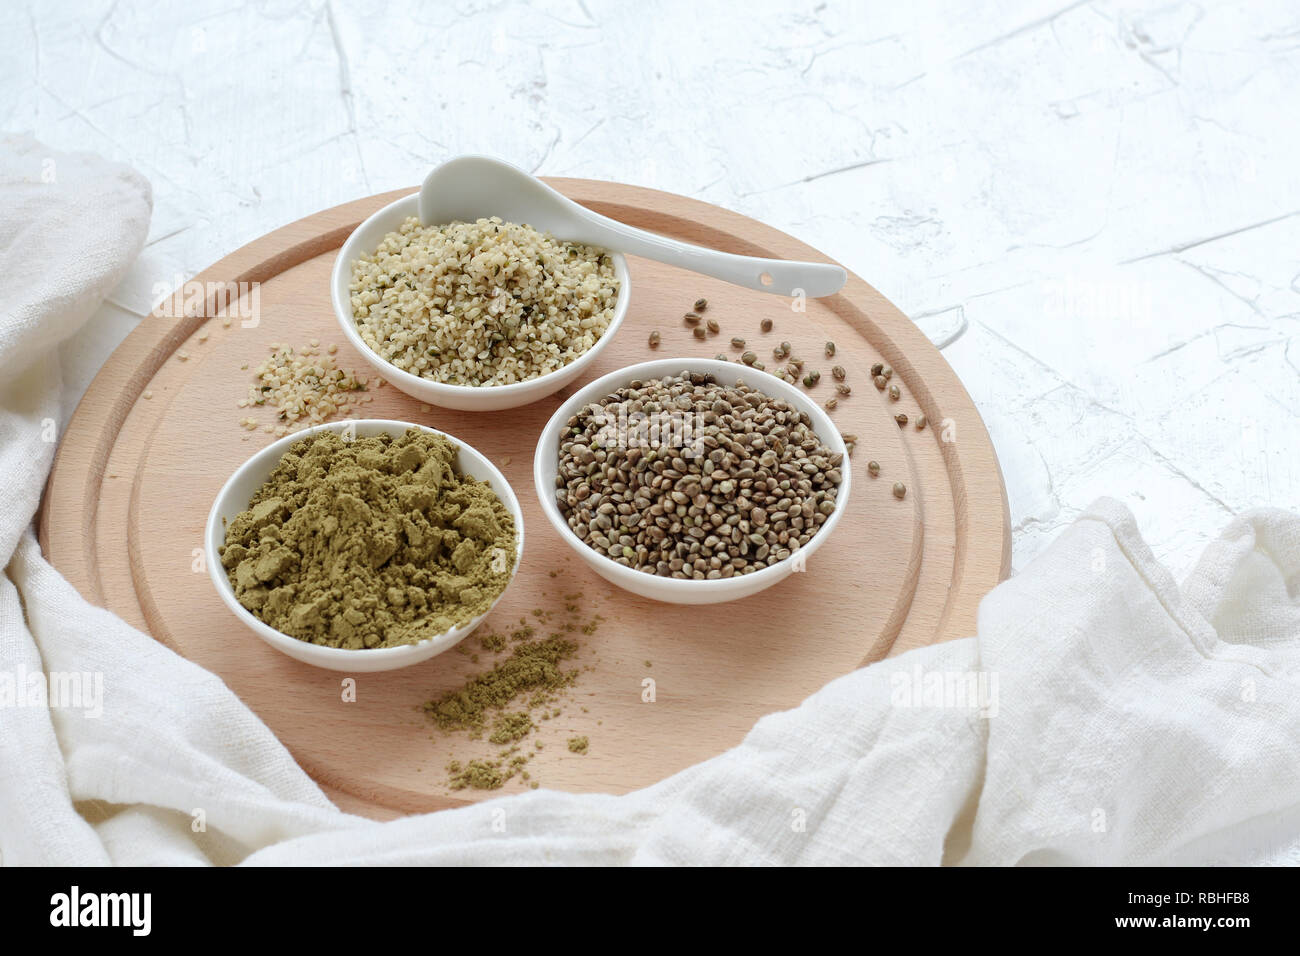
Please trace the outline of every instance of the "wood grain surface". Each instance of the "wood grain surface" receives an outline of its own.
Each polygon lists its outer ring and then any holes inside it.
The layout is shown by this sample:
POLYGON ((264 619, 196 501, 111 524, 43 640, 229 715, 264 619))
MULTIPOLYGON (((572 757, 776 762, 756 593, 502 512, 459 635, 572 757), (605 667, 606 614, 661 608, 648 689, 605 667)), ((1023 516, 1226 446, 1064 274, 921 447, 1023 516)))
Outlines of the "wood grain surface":
MULTIPOLYGON (((784 339, 823 377, 814 394, 832 396, 831 364, 845 365, 853 392, 831 413, 842 431, 859 435, 850 511, 804 573, 742 602, 703 608, 662 605, 623 592, 588 571, 540 514, 531 479, 532 455, 541 426, 572 388, 526 408, 488 414, 431 409, 388 386, 371 390, 360 414, 425 423, 463 438, 490 457, 509 478, 524 508, 528 547, 516 581, 483 627, 498 632, 529 623, 540 635, 572 626, 582 672, 557 715, 543 722, 528 741, 530 781, 511 779, 504 793, 537 783, 554 789, 619 793, 645 786, 737 744, 760 715, 794 706, 831 679, 891 653, 973 633, 977 603, 1008 572, 1010 537, 1005 489, 987 432, 969 397, 941 355, 907 318, 862 279, 852 276, 841 294, 796 308, 790 300, 741 289, 642 259, 631 258, 632 306, 625 327, 583 381, 649 357, 733 355, 728 339, 739 334, 772 368, 771 348, 784 339), (723 331, 705 342, 694 339, 680 317, 702 295, 723 331), (878 360, 892 365, 903 397, 893 404, 870 384, 869 367, 878 360), (932 422, 923 432, 895 425, 897 411, 932 422), (566 741, 587 735, 588 753, 570 753, 566 741), (664 338, 656 353, 645 342, 652 328, 664 338), (903 502, 890 493, 896 479, 909 486, 903 502), (827 339, 839 346, 834 364, 822 354, 827 339), (867 460, 880 461, 881 478, 867 477, 867 460), (763 317, 774 319, 771 334, 758 331, 763 317)), ((339 364, 370 372, 339 331, 329 302, 328 277, 337 249, 354 226, 400 191, 335 207, 271 233, 216 263, 195 282, 258 283, 257 322, 221 322, 211 300, 184 313, 184 292, 140 325, 114 354, 85 395, 61 444, 39 519, 45 553, 83 594, 218 675, 268 724, 306 769, 344 809, 379 817, 456 805, 504 791, 450 791, 447 762, 492 754, 500 748, 431 727, 419 704, 460 684, 498 659, 472 636, 458 649, 406 670, 356 677, 356 702, 344 701, 340 675, 296 663, 263 644, 222 606, 196 559, 206 514, 228 474, 274 436, 239 428, 251 372, 274 344, 337 343, 339 364)), ((780 232, 729 211, 679 196, 610 183, 556 178, 551 185, 600 213, 691 242, 747 255, 824 260, 824 256, 780 232)))

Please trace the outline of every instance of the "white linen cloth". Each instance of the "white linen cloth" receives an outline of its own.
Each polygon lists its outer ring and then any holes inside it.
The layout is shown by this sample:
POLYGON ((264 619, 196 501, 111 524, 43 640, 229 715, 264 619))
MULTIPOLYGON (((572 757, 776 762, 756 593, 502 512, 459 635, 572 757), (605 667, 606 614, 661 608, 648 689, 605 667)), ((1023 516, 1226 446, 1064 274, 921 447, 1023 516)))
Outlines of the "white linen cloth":
POLYGON ((47 425, 60 404, 56 346, 84 323, 142 246, 150 213, 149 185, 129 169, 90 157, 56 156, 33 141, 9 139, 0 148, 0 467, 5 477, 0 546, 8 568, 0 584, 0 678, 75 672, 103 673, 103 714, 0 697, 0 851, 6 864, 822 863, 919 864, 1300 862, 1300 517, 1274 509, 1233 520, 1181 589, 1153 558, 1124 507, 1102 499, 1037 560, 983 601, 975 637, 915 651, 844 676, 794 710, 761 719, 740 747, 645 790, 620 797, 537 791, 461 809, 378 824, 337 812, 266 728, 220 681, 103 610, 90 606, 45 562, 29 528, 54 451, 47 425))

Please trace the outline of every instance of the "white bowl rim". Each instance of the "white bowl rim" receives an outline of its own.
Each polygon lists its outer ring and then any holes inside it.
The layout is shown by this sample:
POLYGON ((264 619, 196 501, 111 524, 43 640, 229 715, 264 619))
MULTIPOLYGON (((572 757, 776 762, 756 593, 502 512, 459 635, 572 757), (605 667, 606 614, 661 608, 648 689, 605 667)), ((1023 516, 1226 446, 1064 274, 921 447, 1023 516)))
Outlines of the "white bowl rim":
POLYGON ((430 647, 458 630, 467 630, 456 642, 469 635, 475 621, 481 622, 493 610, 517 575, 524 551, 524 526, 522 510, 513 488, 505 477, 487 457, 467 443, 445 432, 422 424, 388 419, 341 419, 323 423, 283 436, 251 456, 232 473, 218 493, 210 510, 204 533, 205 557, 212 580, 225 604, 258 635, 289 656, 296 656, 290 650, 339 663, 358 663, 357 655, 363 653, 367 662, 397 661, 412 656, 411 665, 428 658, 430 647), (336 648, 300 640, 266 624, 241 605, 234 593, 217 552, 217 531, 221 530, 220 539, 224 543, 220 509, 238 478, 266 459, 280 459, 292 444, 306 437, 329 431, 344 431, 349 425, 399 429, 414 428, 423 432, 443 436, 480 461, 508 492, 508 500, 502 501, 514 518, 516 526, 516 560, 507 585, 484 613, 469 623, 412 644, 378 648, 336 648))
POLYGON ((449 396, 513 395, 541 387, 540 383, 565 373, 574 374, 587 366, 612 339, 623 323, 630 308, 630 284, 626 258, 622 253, 606 250, 613 261, 620 288, 610 323, 596 343, 568 364, 537 377, 502 385, 472 386, 438 382, 400 369, 374 351, 360 336, 346 293, 347 271, 356 257, 354 246, 365 229, 377 220, 388 217, 409 206, 406 215, 418 215, 419 190, 386 205, 361 222, 348 236, 339 249, 331 272, 330 283, 331 302, 339 325, 351 344, 373 363, 383 367, 386 380, 401 388, 398 382, 449 396))
POLYGON ((561 423, 599 396, 613 391, 634 379, 648 380, 687 371, 714 374, 721 381, 731 376, 745 380, 746 384, 775 398, 794 399, 797 408, 810 414, 817 436, 834 452, 843 455, 835 509, 815 536, 796 553, 809 557, 828 539, 844 512, 850 491, 851 477, 847 449, 836 425, 816 403, 783 381, 761 370, 749 369, 757 379, 744 375, 746 366, 714 359, 672 357, 651 360, 618 369, 588 383, 564 401, 544 426, 534 455, 534 481, 543 512, 565 539, 581 555, 604 562, 599 566, 630 590, 633 582, 654 582, 670 602, 669 592, 720 593, 743 588, 742 581, 757 593, 791 573, 793 556, 746 575, 710 580, 670 578, 628 568, 579 540, 561 514, 553 498, 561 423), (557 443, 553 453, 547 447, 549 437, 557 443))

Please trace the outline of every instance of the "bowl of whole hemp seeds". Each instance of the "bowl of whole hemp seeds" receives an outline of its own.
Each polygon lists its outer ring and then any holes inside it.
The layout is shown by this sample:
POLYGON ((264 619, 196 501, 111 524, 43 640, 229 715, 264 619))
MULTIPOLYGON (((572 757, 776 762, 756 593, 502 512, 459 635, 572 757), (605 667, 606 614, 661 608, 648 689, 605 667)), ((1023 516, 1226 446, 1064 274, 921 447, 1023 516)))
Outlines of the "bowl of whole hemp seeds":
POLYGON ((612 339, 627 315, 631 289, 624 256, 495 217, 468 222, 423 225, 418 218, 418 193, 385 206, 358 226, 341 247, 331 275, 331 298, 339 325, 353 346, 394 386, 424 402, 451 409, 487 411, 517 407, 542 399, 576 380, 612 339))
POLYGON ((851 479, 845 442, 825 411, 802 391, 771 375, 724 361, 676 357, 643 363, 608 374, 578 391, 559 408, 543 430, 534 460, 534 479, 543 510, 565 541, 602 577, 636 594, 670 603, 709 604, 744 598, 770 587, 796 571, 815 571, 814 553, 826 542, 847 506, 851 479))
POLYGON ((404 422, 374 419, 330 422, 283 437, 250 458, 223 486, 210 512, 205 533, 205 561, 218 594, 235 615, 267 643, 298 661, 333 670, 370 673, 417 664, 458 644, 482 622, 513 580, 523 553, 523 516, 515 494, 500 471, 480 452, 441 431, 404 422))

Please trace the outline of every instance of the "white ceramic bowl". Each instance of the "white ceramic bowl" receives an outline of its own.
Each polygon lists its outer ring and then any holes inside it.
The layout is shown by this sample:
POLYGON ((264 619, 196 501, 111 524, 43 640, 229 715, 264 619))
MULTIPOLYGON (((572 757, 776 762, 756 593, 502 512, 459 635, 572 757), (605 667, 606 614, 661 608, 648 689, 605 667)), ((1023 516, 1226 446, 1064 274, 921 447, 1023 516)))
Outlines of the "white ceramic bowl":
POLYGON ((462 626, 420 643, 395 647, 351 650, 317 645, 291 637, 265 624, 239 603, 222 565, 218 548, 225 543, 226 523, 248 508, 251 497, 264 483, 290 446, 301 439, 323 431, 341 432, 354 423, 357 437, 367 437, 386 432, 395 436, 412 427, 433 435, 444 435, 459 446, 456 470, 488 483, 514 518, 516 533, 516 560, 512 578, 524 553, 524 519, 517 498, 505 478, 486 457, 457 438, 427 427, 399 421, 373 419, 330 422, 283 437, 256 454, 240 467, 223 486, 209 514, 205 534, 205 555, 210 576, 222 600, 241 621, 271 646, 297 660, 330 670, 364 673, 395 669, 422 662, 456 645, 473 631, 492 609, 462 626))
POLYGON ((404 220, 418 215, 419 193, 414 193, 384 207, 364 221, 352 232, 339 251, 331 276, 331 299, 338 323, 349 341, 386 380, 402 391, 425 402, 445 408, 473 411, 493 411, 526 405, 552 394, 576 379, 612 340, 626 317, 630 300, 630 284, 625 256, 610 251, 620 288, 612 319, 604 334, 590 349, 562 368, 527 381, 495 386, 464 386, 435 382, 399 369, 373 351, 363 340, 353 318, 349 289, 352 263, 362 255, 373 253, 385 235, 398 229, 404 220))
POLYGON ((851 482, 847 451, 839 431, 819 404, 796 388, 767 373, 724 361, 689 358, 670 358, 646 362, 611 372, 580 389, 561 405, 544 428, 535 453, 534 478, 542 509, 560 535, 586 563, 605 579, 639 595, 664 602, 690 605, 719 603, 747 597, 776 584, 797 571, 794 557, 749 574, 725 579, 703 580, 669 578, 627 568, 581 541, 568 525, 555 501, 560 435, 568 419, 586 406, 635 380, 645 381, 685 371, 714 374, 721 383, 730 384, 737 379, 808 414, 819 438, 831 451, 845 456, 835 509, 815 536, 799 552, 806 573, 816 573, 815 552, 828 540, 848 504, 851 482))

